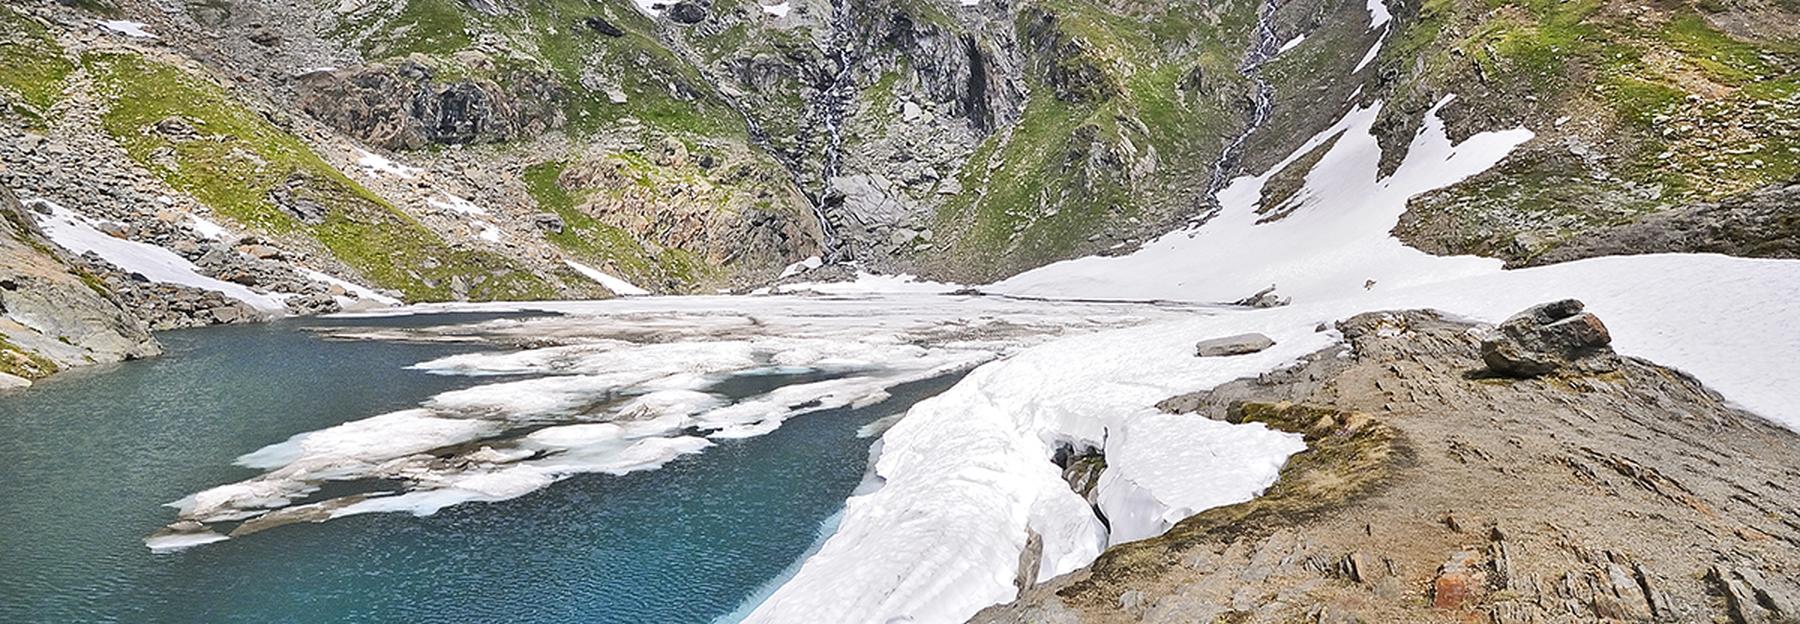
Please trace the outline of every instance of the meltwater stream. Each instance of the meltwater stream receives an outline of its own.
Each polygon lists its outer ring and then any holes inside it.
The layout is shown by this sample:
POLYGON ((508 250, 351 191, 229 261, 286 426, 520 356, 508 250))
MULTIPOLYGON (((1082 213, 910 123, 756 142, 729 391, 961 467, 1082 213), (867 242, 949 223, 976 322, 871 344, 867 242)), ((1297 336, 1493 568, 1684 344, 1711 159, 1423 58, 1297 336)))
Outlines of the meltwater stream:
MULTIPOLYGON (((900 387, 887 402, 859 410, 831 410, 799 416, 767 435, 729 441, 656 470, 619 476, 583 474, 511 501, 451 506, 430 517, 379 513, 284 526, 246 537, 169 554, 152 554, 141 540, 173 515, 163 504, 212 485, 254 476, 257 471, 232 465, 237 456, 299 433, 414 405, 436 393, 481 383, 474 378, 437 376, 404 367, 477 347, 320 339, 304 329, 332 321, 293 322, 187 331, 160 335, 168 354, 160 359, 68 373, 0 399, 0 622, 705 622, 727 614, 803 555, 863 476, 870 440, 855 437, 857 428, 949 386, 948 377, 900 387)), ((377 323, 418 323, 415 316, 377 323)))

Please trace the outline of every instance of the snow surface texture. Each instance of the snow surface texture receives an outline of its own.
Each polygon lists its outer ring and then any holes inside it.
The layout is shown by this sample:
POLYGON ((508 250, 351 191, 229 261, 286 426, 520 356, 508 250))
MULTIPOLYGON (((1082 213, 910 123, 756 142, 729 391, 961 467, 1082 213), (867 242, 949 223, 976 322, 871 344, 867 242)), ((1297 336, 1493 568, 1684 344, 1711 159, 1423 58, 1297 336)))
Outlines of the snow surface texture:
POLYGON ((755 622, 846 621, 957 622, 986 606, 1014 598, 1013 574, 1030 529, 1043 536, 1042 580, 1088 563, 1100 549, 1098 527, 1043 456, 1050 441, 1102 444, 1110 465, 1100 484, 1100 504, 1116 527, 1111 543, 1152 535, 1195 511, 1244 499, 1239 492, 1264 485, 1292 447, 1277 433, 1224 430, 1216 437, 1187 432, 1196 422, 1159 414, 1150 406, 1163 398, 1269 370, 1340 340, 1333 332, 1314 332, 1313 327, 1377 309, 1433 308, 1492 323, 1538 302, 1578 296, 1611 327, 1617 350, 1684 370, 1753 412, 1800 430, 1800 328, 1800 262, 1689 255, 1614 257, 1507 272, 1496 259, 1430 256, 1404 246, 1388 235, 1411 196, 1454 183, 1491 166, 1533 135, 1524 129, 1484 133, 1452 146, 1434 109, 1394 175, 1377 179, 1378 151, 1368 130, 1378 108, 1357 108, 1269 171, 1275 172, 1335 135, 1341 138, 1307 176, 1293 215, 1257 225, 1262 187, 1271 174, 1238 179, 1220 194, 1222 213, 1196 230, 1171 234, 1128 256, 1072 260, 1029 272, 993 286, 1000 292, 1039 296, 1230 301, 1275 283, 1298 303, 1289 307, 1239 311, 1059 340, 978 369, 944 395, 919 403, 884 436, 876 470, 884 485, 848 501, 838 532, 748 619, 755 622), (1193 358, 1193 341, 1254 331, 1273 337, 1277 345, 1257 354, 1225 358, 1193 358))
POLYGON ((30 199, 26 204, 50 208, 49 215, 31 211, 39 226, 52 241, 76 255, 92 252, 124 271, 140 274, 152 282, 170 283, 216 291, 266 312, 286 312, 285 295, 260 293, 239 284, 219 280, 199 273, 194 265, 177 254, 158 246, 114 237, 100 231, 86 218, 53 202, 42 199, 30 199))
POLYGON ((565 265, 600 284, 617 295, 624 296, 638 296, 651 294, 650 292, 634 285, 627 281, 584 264, 571 260, 564 260, 565 265))
POLYGON ((139 22, 119 20, 104 20, 97 23, 104 30, 131 38, 144 39, 158 39, 157 35, 146 30, 147 25, 139 22))
MULTIPOLYGON (((341 328, 331 333, 338 338, 481 342, 499 345, 552 345, 523 350, 459 354, 415 366, 439 374, 477 377, 525 374, 546 376, 502 381, 438 394, 419 406, 300 434, 243 455, 237 463, 267 472, 255 478, 203 490, 173 503, 182 519, 210 523, 251 520, 267 516, 319 519, 374 512, 432 513, 448 505, 515 498, 577 473, 622 473, 656 468, 681 455, 703 451, 719 440, 762 435, 799 413, 879 403, 895 385, 961 371, 1052 337, 1135 325, 1193 310, 1121 304, 1053 304, 997 298, 897 295, 874 297, 695 297, 517 304, 455 304, 399 310, 541 310, 560 316, 414 328, 341 328), (369 497, 346 497, 287 508, 328 481, 387 478, 408 483, 401 491, 369 497), (727 397, 713 387, 733 376, 801 373, 811 375, 751 396, 727 397), (444 461, 428 451, 467 444, 456 461, 444 461)), ((188 543, 161 535, 157 547, 188 543)))

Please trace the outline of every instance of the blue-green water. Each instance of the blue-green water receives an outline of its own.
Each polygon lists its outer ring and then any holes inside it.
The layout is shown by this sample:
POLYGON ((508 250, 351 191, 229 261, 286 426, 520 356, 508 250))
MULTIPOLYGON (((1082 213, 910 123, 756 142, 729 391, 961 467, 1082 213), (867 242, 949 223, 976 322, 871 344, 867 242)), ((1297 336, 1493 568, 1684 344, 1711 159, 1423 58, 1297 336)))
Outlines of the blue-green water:
POLYGON ((166 357, 66 374, 22 392, 0 395, 0 622, 206 623, 213 622, 706 622, 727 613, 801 556, 862 477, 869 440, 854 438, 856 428, 948 385, 945 379, 895 391, 896 399, 869 409, 804 415, 761 437, 729 441, 658 470, 622 476, 582 475, 509 502, 452 506, 431 517, 376 513, 294 526, 169 554, 151 554, 140 540, 174 517, 163 504, 196 491, 256 474, 231 464, 237 456, 298 433, 413 405, 433 394, 477 381, 403 370, 410 364, 473 347, 322 340, 288 323, 164 333, 166 357))

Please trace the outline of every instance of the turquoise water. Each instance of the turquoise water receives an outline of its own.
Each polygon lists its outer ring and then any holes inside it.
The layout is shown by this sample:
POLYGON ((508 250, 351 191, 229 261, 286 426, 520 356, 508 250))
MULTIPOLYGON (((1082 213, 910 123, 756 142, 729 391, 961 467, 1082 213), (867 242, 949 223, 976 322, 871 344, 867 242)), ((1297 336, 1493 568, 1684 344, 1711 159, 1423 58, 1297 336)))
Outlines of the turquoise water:
POLYGON ((509 502, 452 506, 431 517, 376 513, 294 526, 169 554, 151 554, 140 540, 174 517, 163 504, 207 487, 255 476, 231 463, 237 456, 301 432, 414 405, 432 394, 478 382, 403 370, 411 363, 473 349, 467 346, 324 341, 304 332, 298 321, 277 324, 174 332, 160 336, 169 353, 164 358, 60 375, 24 392, 0 395, 0 622, 113 622, 190 624, 212 622, 706 622, 730 612, 803 555, 861 478, 870 440, 855 438, 856 428, 948 386, 947 378, 899 389, 883 406, 804 415, 765 436, 727 442, 654 471, 621 476, 582 475, 509 502))

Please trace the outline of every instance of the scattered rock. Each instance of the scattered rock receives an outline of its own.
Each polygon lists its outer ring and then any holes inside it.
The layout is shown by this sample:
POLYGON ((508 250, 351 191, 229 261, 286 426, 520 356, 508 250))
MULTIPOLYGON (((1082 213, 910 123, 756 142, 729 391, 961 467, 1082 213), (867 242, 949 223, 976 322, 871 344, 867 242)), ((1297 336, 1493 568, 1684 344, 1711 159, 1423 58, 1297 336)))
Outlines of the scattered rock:
POLYGON ((1597 359, 1611 354, 1609 332, 1601 321, 1591 313, 1584 312, 1584 304, 1578 300, 1568 299, 1533 307, 1510 318, 1493 329, 1481 342, 1482 359, 1495 374, 1517 377, 1534 377, 1565 368, 1594 370, 1608 368, 1597 359))
POLYGON ((1248 297, 1235 301, 1233 305, 1245 306, 1257 308, 1270 308, 1288 305, 1292 300, 1275 294, 1276 286, 1272 285, 1248 297))
POLYGON ((1433 581, 1431 597, 1433 607, 1443 609, 1457 609, 1484 590, 1487 581, 1486 575, 1477 564, 1479 557, 1476 553, 1469 551, 1456 551, 1440 568, 1437 576, 1433 581))
POLYGON ((673 21, 684 24, 696 24, 705 20, 708 16, 706 9, 697 3, 684 1, 677 3, 668 9, 666 14, 673 21))
POLYGON ((1273 346, 1276 342, 1264 335, 1256 332, 1205 340, 1196 343, 1196 357, 1212 357, 1242 355, 1259 352, 1273 346))
POLYGON ((597 16, 589 16, 582 21, 584 25, 595 32, 610 37, 622 37, 627 33, 623 30, 601 17, 597 16))

